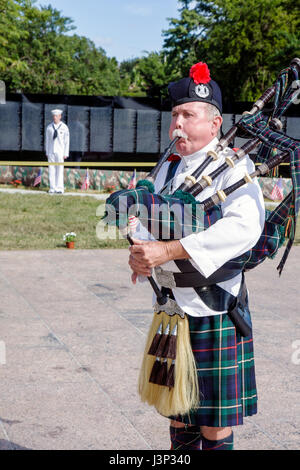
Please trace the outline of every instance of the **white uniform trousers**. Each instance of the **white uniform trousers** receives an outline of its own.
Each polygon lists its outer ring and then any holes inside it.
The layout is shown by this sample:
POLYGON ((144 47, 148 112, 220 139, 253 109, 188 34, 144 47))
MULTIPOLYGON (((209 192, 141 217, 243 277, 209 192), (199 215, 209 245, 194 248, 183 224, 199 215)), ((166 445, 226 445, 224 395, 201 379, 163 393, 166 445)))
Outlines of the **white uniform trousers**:
MULTIPOLYGON (((50 165, 49 168, 49 179, 50 191, 54 191, 57 192, 59 191, 64 192, 64 166, 62 165, 50 165)), ((61 155, 57 153, 53 153, 49 155, 48 156, 48 162, 63 162, 65 158, 61 155)))

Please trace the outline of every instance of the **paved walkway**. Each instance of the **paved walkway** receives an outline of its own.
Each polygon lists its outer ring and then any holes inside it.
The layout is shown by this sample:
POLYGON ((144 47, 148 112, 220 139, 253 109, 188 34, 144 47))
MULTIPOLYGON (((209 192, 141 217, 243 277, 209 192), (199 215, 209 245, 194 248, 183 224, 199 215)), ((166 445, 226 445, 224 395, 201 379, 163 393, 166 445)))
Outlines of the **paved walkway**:
MULTIPOLYGON (((168 421, 139 400, 136 390, 137 378, 146 332, 152 316, 150 306, 152 294, 148 283, 137 286, 131 285, 126 250, 60 250, 56 251, 0 251, 0 342, 3 362, 3 343, 6 351, 6 364, 0 365, 0 449, 158 449, 169 449, 168 421)), ((259 398, 259 414, 245 420, 245 425, 235 429, 235 449, 300 449, 299 379, 300 361, 299 302, 299 279, 300 247, 294 246, 280 280, 276 271, 278 259, 266 262, 254 271, 247 274, 254 328, 257 379, 259 398)))

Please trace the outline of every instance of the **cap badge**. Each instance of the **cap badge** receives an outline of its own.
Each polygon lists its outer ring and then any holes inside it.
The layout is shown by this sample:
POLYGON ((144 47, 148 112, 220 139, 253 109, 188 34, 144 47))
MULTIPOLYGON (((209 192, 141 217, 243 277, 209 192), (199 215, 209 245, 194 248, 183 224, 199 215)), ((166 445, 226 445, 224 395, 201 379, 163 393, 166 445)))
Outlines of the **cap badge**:
POLYGON ((200 97, 201 98, 207 98, 209 95, 210 94, 209 89, 208 87, 202 84, 200 84, 195 87, 195 91, 196 95, 200 97))

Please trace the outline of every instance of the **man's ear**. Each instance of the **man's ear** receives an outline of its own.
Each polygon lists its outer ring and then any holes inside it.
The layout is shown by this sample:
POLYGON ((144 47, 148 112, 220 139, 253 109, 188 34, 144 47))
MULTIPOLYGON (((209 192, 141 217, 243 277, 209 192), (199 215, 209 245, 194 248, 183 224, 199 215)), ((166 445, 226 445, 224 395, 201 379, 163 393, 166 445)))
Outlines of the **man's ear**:
POLYGON ((220 116, 215 116, 212 122, 212 129, 214 134, 217 135, 221 127, 223 120, 224 119, 220 116))

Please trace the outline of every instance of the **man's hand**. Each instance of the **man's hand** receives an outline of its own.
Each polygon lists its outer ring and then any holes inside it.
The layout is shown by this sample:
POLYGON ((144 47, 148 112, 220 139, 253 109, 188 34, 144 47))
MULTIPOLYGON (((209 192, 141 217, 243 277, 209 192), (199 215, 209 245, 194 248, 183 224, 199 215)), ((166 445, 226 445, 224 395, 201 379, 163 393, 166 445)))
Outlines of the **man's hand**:
POLYGON ((180 242, 177 240, 165 242, 156 241, 154 242, 150 241, 150 242, 133 239, 134 244, 129 249, 130 253, 129 264, 133 272, 132 277, 132 281, 135 285, 136 281, 137 275, 151 276, 151 269, 173 259, 185 259, 190 257, 184 249, 180 242))

